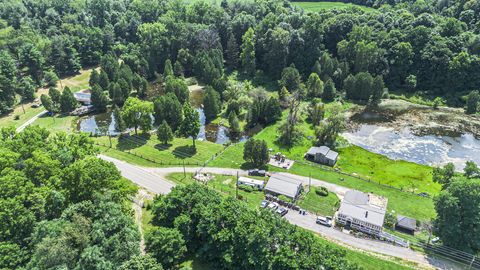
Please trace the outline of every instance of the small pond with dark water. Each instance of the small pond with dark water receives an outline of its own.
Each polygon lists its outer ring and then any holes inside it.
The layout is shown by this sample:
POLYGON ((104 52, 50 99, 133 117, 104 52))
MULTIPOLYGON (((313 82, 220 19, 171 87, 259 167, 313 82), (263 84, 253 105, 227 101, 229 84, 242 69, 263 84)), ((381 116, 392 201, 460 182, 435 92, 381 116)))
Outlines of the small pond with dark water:
MULTIPOLYGON (((206 125, 205 116, 202 106, 203 96, 203 91, 199 90, 190 92, 190 98, 192 105, 196 107, 197 112, 199 113, 201 126, 198 138, 200 140, 205 140, 219 144, 224 144, 230 142, 235 142, 247 140, 249 136, 252 132, 246 132, 235 135, 230 133, 228 128, 222 125, 210 123, 206 125)), ((110 112, 93 115, 88 115, 80 118, 77 124, 77 130, 94 134, 108 132, 113 135, 117 135, 119 132, 115 130, 115 120, 111 111, 110 112)))

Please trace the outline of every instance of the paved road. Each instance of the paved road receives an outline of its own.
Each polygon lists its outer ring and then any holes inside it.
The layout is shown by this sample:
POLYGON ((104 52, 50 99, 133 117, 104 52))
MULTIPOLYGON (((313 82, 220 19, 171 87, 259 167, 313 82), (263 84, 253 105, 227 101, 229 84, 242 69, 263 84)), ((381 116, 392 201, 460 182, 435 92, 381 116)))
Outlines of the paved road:
MULTIPOLYGON (((341 232, 341 231, 315 224, 315 215, 300 215, 295 211, 290 211, 285 217, 289 222, 300 227, 316 232, 333 241, 347 246, 390 256, 397 257, 415 262, 425 266, 432 266, 422 253, 415 252, 407 248, 404 248, 373 240, 358 238, 341 232)), ((137 166, 109 157, 102 155, 98 155, 102 159, 113 162, 117 167, 125 178, 129 179, 140 186, 154 193, 167 194, 175 184, 165 179, 165 176, 171 173, 183 172, 183 167, 155 168, 146 168, 137 166)), ((311 179, 312 185, 319 186, 324 186, 330 190, 342 196, 349 189, 319 180, 315 179, 311 179)), ((220 168, 214 168, 206 167, 201 172, 217 174, 236 175, 237 171, 242 176, 248 173, 243 170, 220 168)), ((299 180, 305 183, 309 181, 308 177, 303 177, 287 173, 281 173, 299 180)), ((186 167, 185 170, 189 173, 197 172, 200 168, 192 167, 186 167)))
POLYGON ((24 130, 24 129, 35 121, 40 117, 46 113, 48 111, 44 110, 27 121, 18 127, 17 126, 16 132, 20 132, 24 130))
POLYGON ((129 164, 125 162, 109 157, 102 155, 98 156, 103 159, 114 163, 123 176, 128 179, 147 190, 156 194, 168 194, 175 184, 141 167, 129 164))

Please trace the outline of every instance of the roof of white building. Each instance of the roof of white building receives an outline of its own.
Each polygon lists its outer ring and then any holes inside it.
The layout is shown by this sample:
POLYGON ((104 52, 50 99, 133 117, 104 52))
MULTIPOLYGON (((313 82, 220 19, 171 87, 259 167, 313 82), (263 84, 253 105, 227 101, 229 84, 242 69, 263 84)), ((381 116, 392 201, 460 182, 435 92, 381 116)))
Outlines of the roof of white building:
POLYGON ((264 185, 264 181, 260 180, 253 179, 245 177, 239 177, 238 182, 243 183, 249 183, 251 184, 263 186, 264 185))
POLYGON ((362 221, 375 225, 379 226, 383 226, 385 215, 387 203, 387 199, 372 194, 368 194, 355 190, 351 190, 346 193, 339 210, 339 213, 356 219, 362 221))

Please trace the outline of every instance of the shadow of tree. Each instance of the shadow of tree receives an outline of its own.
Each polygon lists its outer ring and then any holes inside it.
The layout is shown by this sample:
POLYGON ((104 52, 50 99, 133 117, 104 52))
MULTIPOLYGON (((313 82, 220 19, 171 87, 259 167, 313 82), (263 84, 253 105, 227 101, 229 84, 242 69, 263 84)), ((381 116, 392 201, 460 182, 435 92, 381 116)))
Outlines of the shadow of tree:
POLYGON ((179 146, 174 149, 172 153, 176 158, 183 159, 190 158, 196 154, 197 152, 196 148, 191 145, 186 145, 184 146, 179 146))
POLYGON ((157 150, 162 151, 168 150, 172 145, 173 144, 166 143, 168 144, 159 143, 154 146, 157 150))
POLYGON ((116 147, 118 150, 125 151, 137 148, 142 146, 146 144, 149 138, 149 136, 145 136, 142 134, 143 135, 139 135, 123 136, 119 137, 117 146, 116 147))
POLYGON ((267 165, 257 166, 253 163, 251 162, 245 162, 239 167, 243 170, 258 169, 264 170, 268 170, 268 166, 267 165))

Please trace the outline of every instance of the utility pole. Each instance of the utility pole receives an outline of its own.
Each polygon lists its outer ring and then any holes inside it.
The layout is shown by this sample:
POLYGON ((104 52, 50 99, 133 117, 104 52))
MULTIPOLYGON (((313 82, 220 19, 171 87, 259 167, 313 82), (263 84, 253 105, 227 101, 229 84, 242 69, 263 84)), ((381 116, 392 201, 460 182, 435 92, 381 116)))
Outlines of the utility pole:
POLYGON ((309 185, 308 192, 310 192, 311 184, 311 173, 309 173, 309 185))
POLYGON ((110 147, 111 149, 112 147, 111 135, 109 131, 107 131, 107 135, 109 139, 110 147))

